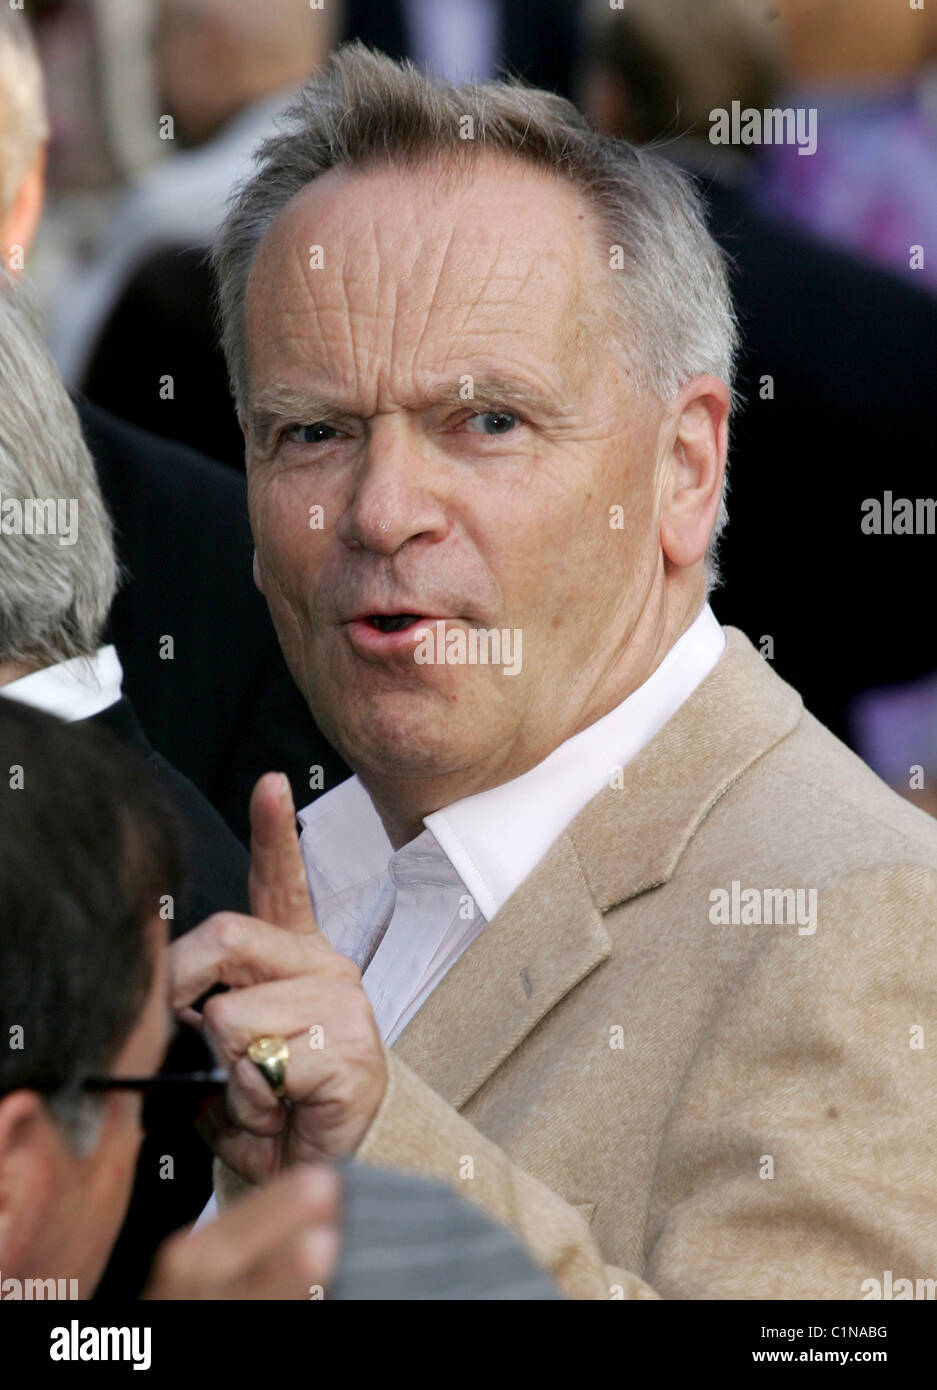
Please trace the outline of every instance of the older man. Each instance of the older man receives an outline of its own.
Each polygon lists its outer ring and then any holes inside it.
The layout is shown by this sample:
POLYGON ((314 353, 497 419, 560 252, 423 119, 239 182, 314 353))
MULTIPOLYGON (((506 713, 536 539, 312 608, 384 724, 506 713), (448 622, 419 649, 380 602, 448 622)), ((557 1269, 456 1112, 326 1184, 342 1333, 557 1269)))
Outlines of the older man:
POLYGON ((358 774, 305 812, 299 861, 286 794, 267 808, 273 831, 254 918, 216 917, 174 948, 174 999, 181 1010, 217 977, 237 987, 208 1001, 202 1021, 233 1069, 225 1106, 214 1118, 219 1196, 305 1156, 345 1153, 442 1177, 515 1229, 574 1297, 857 1297, 884 1268, 931 1276, 937 1231, 936 1053, 923 1042, 934 1004, 937 833, 814 720, 740 632, 721 629, 706 603, 707 569, 721 520, 735 332, 724 268, 686 176, 650 154, 598 137, 565 101, 512 84, 435 88, 410 69, 351 46, 304 92, 287 130, 266 145, 222 232, 216 253, 227 355, 246 439, 256 570, 292 672, 325 731, 358 774), (282 1104, 246 1049, 270 1032, 288 1044, 282 1104))

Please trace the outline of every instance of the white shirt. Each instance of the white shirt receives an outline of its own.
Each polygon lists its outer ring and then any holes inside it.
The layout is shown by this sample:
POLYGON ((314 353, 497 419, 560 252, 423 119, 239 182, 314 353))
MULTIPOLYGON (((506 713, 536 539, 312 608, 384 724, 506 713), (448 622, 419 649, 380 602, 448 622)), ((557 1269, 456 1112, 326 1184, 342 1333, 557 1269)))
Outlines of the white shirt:
POLYGON ((363 784, 353 776, 300 812, 301 849, 318 924, 332 945, 362 966, 378 943, 362 979, 384 1041, 391 1045, 440 980, 522 883, 571 821, 656 735, 716 664, 726 645, 724 632, 707 604, 645 683, 605 716, 563 743, 538 765, 512 781, 468 797, 424 818, 424 831, 395 853, 363 784))
POLYGON ((0 687, 0 696, 18 701, 70 722, 86 719, 106 709, 120 700, 123 672, 115 647, 110 645, 102 647, 90 658, 75 658, 49 666, 0 687))

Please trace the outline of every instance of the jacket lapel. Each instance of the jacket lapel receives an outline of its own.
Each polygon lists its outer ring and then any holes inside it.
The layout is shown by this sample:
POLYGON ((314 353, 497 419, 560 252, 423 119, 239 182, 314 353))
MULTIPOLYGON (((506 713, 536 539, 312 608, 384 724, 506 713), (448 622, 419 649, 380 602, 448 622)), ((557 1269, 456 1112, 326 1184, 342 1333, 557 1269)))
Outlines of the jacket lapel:
POLYGON ((727 646, 720 661, 669 722, 623 771, 621 789, 605 788, 568 827, 597 907, 603 912, 669 880, 694 832, 712 807, 750 765, 791 732, 803 717, 802 697, 778 677, 740 630, 726 627, 727 646))
POLYGON ((392 1050, 440 1095, 457 1108, 465 1102, 556 1003, 610 954, 611 946, 572 843, 563 834, 515 894, 450 969, 396 1041, 392 1050))
POLYGON ((741 632, 727 627, 727 648, 716 667, 648 746, 623 770, 620 787, 607 787, 583 809, 527 879, 448 972, 398 1038, 393 1051, 454 1107, 461 1107, 555 1005, 611 954, 611 941, 602 921, 605 911, 669 879, 695 829, 714 804, 750 764, 791 731, 803 716, 800 696, 778 678, 741 632))

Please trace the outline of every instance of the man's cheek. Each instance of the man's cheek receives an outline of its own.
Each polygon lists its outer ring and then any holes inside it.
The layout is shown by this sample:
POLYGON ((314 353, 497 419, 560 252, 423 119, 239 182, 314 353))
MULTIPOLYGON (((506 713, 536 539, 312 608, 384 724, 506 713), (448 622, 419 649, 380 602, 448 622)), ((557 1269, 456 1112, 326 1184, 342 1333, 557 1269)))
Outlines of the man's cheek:
POLYGON ((314 573, 316 568, 310 545, 310 533, 295 523, 299 508, 281 508, 271 515, 269 511, 255 525, 255 566, 259 571, 261 589, 270 604, 288 602, 293 594, 301 593, 308 587, 310 571, 314 573))

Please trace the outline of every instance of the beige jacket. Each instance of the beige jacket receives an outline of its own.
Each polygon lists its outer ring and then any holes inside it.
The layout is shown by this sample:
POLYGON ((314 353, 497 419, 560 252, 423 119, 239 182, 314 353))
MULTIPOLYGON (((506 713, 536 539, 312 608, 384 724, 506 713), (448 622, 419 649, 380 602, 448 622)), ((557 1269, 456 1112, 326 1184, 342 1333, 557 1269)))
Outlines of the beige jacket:
MULTIPOLYGON (((577 816, 521 887, 450 970, 389 1051, 390 1087, 357 1155, 361 1160, 442 1178, 515 1231, 571 1297, 580 1298, 863 1298, 874 1288, 865 1280, 937 1279, 937 824, 893 793, 815 719, 739 631, 731 629, 719 664, 647 748, 577 816), (782 905, 801 909, 795 921, 771 925, 782 905)), ((219 1162, 215 1182, 223 1202, 240 1182, 219 1162)))

